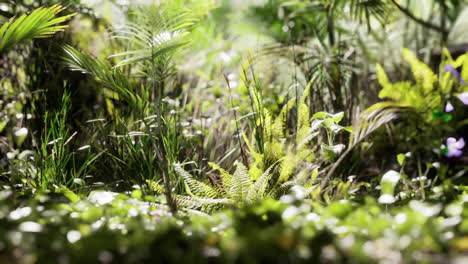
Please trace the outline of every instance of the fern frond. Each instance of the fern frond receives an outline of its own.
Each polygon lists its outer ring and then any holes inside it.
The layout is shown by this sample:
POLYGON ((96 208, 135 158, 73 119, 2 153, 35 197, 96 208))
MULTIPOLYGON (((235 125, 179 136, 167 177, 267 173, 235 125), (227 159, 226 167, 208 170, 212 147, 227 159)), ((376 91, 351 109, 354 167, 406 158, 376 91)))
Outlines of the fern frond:
POLYGON ((296 186, 297 185, 295 181, 287 181, 283 183, 278 187, 272 190, 271 191, 269 194, 270 197, 278 198, 288 193, 292 187, 296 186))
POLYGON ((269 178, 270 180, 271 172, 277 165, 277 163, 275 163, 266 170, 255 182, 249 189, 246 198, 246 202, 251 203, 257 201, 265 197, 266 194, 269 178))
POLYGON ((416 58, 416 57, 409 49, 403 49, 403 58, 410 64, 411 68, 413 74, 417 84, 421 86, 424 94, 430 94, 434 89, 438 79, 436 74, 430 69, 431 68, 416 58))
MULTIPOLYGON (((414 84, 408 81, 399 82, 392 84, 389 80, 383 69, 380 65, 377 65, 377 76, 382 88, 379 94, 379 98, 387 98, 391 99, 396 103, 403 106, 410 107, 421 113, 427 113, 429 110, 439 108, 441 104, 442 100, 441 96, 435 89, 438 81, 437 76, 427 65, 417 59, 411 51, 405 49, 403 52, 404 59, 410 64, 416 83, 414 84)), ((450 78, 446 73, 444 79, 448 80, 450 78)), ((446 85, 446 89, 450 89, 450 85, 446 85)))
POLYGON ((205 197, 210 198, 214 198, 218 197, 218 192, 212 187, 204 183, 193 178, 193 176, 183 169, 180 164, 174 164, 174 168, 177 174, 183 179, 186 186, 187 192, 192 196, 205 197))
POLYGON ((296 144, 299 142, 303 141, 304 138, 309 134, 310 130, 310 115, 309 108, 306 103, 306 100, 310 92, 310 87, 311 89, 312 82, 309 82, 299 102, 297 116, 298 114, 297 121, 297 129, 296 144))
POLYGON ((0 53, 12 48, 14 45, 37 38, 47 38, 58 32, 62 31, 69 26, 59 24, 65 22, 74 16, 75 14, 57 17, 57 15, 65 9, 60 5, 54 5, 48 8, 44 7, 41 7, 33 11, 29 14, 25 14, 17 18, 12 18, 0 27, 0 53))
POLYGON ((273 138, 278 139, 283 138, 284 136, 284 130, 286 126, 286 118, 288 114, 289 111, 294 107, 296 102, 296 98, 294 97, 288 101, 283 107, 281 111, 274 121, 272 128, 272 134, 273 138))
POLYGON ((152 180, 147 179, 146 182, 147 185, 150 190, 156 193, 161 194, 165 192, 164 186, 159 183, 152 180))
MULTIPOLYGON (((459 64, 462 64, 461 78, 466 82, 464 83, 468 83, 468 52, 461 56, 463 57, 462 59, 458 58, 457 61, 460 60, 461 63, 459 64)), ((466 86, 465 86, 458 92, 463 92, 468 91, 468 87, 466 86)))
POLYGON ((212 162, 207 163, 215 170, 218 170, 221 174, 221 182, 223 187, 232 185, 232 181, 233 175, 228 172, 222 168, 218 165, 212 162))
POLYGON ((247 169, 242 163, 236 162, 235 164, 237 168, 236 169, 235 173, 233 174, 232 183, 230 186, 226 186, 227 188, 227 194, 230 199, 237 201, 241 201, 245 199, 252 184, 252 179, 251 181, 250 176, 247 169))
POLYGON ((200 210, 206 212, 211 212, 232 205, 234 205, 234 201, 230 199, 224 198, 217 199, 201 197, 189 196, 177 195, 173 195, 178 205, 187 208, 200 210))

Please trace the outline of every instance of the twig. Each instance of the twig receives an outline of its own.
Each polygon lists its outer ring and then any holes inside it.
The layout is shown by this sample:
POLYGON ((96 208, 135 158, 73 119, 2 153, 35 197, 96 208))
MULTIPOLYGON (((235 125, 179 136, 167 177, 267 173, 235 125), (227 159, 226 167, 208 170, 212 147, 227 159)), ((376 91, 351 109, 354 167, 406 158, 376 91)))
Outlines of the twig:
POLYGON ((408 17, 414 21, 426 27, 439 32, 446 34, 448 33, 446 29, 442 28, 442 27, 431 23, 422 19, 418 18, 413 14, 406 8, 405 8, 396 2, 396 0, 391 0, 392 3, 403 13, 408 17))
POLYGON ((249 169, 249 164, 247 156, 243 147, 242 143, 240 139, 240 131, 238 123, 237 115, 234 107, 233 98, 230 84, 229 79, 226 74, 223 74, 227 84, 229 92, 231 104, 232 109, 233 109, 235 121, 236 129, 237 136, 238 142, 240 149, 243 162, 247 169, 248 167, 249 169))

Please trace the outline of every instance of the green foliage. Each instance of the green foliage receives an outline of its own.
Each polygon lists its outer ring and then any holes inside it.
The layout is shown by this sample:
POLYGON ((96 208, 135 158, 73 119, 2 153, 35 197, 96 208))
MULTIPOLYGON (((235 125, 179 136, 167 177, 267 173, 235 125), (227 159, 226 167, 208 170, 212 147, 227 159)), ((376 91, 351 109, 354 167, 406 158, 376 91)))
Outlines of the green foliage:
POLYGON ((125 59, 117 63, 114 67, 121 67, 131 64, 141 62, 151 62, 148 64, 140 64, 144 67, 154 67, 152 68, 145 68, 147 74, 157 74, 157 76, 152 76, 151 78, 163 79, 171 72, 163 71, 155 73, 154 64, 156 60, 161 61, 166 61, 181 47, 188 43, 184 40, 196 21, 193 11, 172 7, 168 4, 163 4, 162 7, 147 9, 141 9, 135 10, 135 22, 131 22, 121 29, 116 29, 113 33, 113 38, 124 41, 130 49, 124 52, 113 55, 110 57, 124 57, 125 59))
POLYGON ((326 205, 299 200, 295 198, 278 201, 270 199, 234 210, 222 211, 210 216, 189 211, 173 217, 166 207, 157 205, 152 201, 130 198, 126 195, 96 190, 87 196, 75 197, 69 203, 70 191, 61 190, 36 193, 31 200, 18 205, 14 203, 20 195, 4 189, 0 193, 0 205, 6 217, 0 219, 0 237, 5 245, 0 251, 0 258, 23 263, 34 258, 36 262, 58 261, 66 257, 70 263, 91 262, 104 258, 126 263, 142 262, 187 263, 229 263, 233 262, 252 263, 283 263, 288 260, 295 263, 350 262, 366 263, 403 260, 413 262, 432 262, 435 254, 440 260, 462 259, 467 246, 465 237, 468 230, 466 194, 458 196, 450 203, 410 201, 408 204, 392 208, 378 204, 374 199, 368 198, 360 204, 346 199, 326 205), (335 254, 324 254, 325 250, 335 254))
MULTIPOLYGON (((408 81, 393 83, 390 82, 381 65, 377 65, 377 76, 382 89, 379 94, 379 98, 387 98, 392 100, 397 106, 406 107, 413 109, 420 114, 428 121, 432 120, 434 111, 442 109, 444 101, 453 93, 462 92, 464 88, 460 84, 456 84, 451 75, 451 72, 442 72, 439 77, 425 64, 416 58, 414 54, 407 49, 403 49, 403 57, 407 63, 411 66, 411 71, 413 74, 414 84, 408 81)), ((445 59, 441 65, 441 71, 444 65, 451 65, 456 68, 462 67, 464 73, 468 67, 466 63, 466 55, 461 55, 456 61, 451 58, 448 50, 444 49, 444 55, 445 59)), ((462 75, 462 78, 467 77, 462 75)))
POLYGON ((37 262, 208 263, 321 263, 426 262, 456 258, 466 250, 466 156, 462 138, 468 124, 463 98, 468 78, 468 54, 455 57, 453 48, 438 50, 436 46, 455 43, 464 22, 459 19, 464 0, 411 2, 397 1, 328 0, 306 1, 274 0, 258 4, 243 0, 88 1, 89 8, 73 0, 61 4, 81 14, 69 23, 72 30, 26 45, 16 45, 37 38, 49 37, 67 27, 63 24, 75 14, 61 16, 62 6, 43 7, 8 21, 4 19, 57 1, 24 1, 0 3, 0 34, 0 138, 0 168, 0 262, 31 263, 37 262), (400 67, 400 45, 407 47, 401 56, 409 67, 400 67))
POLYGON ((139 95, 134 92, 135 91, 128 79, 120 70, 114 69, 106 62, 101 61, 86 54, 82 53, 70 46, 65 46, 64 49, 65 54, 63 58, 64 62, 73 70, 80 71, 84 73, 91 74, 100 82, 101 82, 106 89, 102 90, 110 97, 114 95, 111 94, 116 92, 117 96, 113 98, 124 100, 137 109, 143 109, 143 103, 139 95))
POLYGON ((41 7, 33 11, 29 14, 25 14, 17 18, 10 19, 0 27, 0 53, 7 51, 17 44, 25 42, 35 38, 47 38, 58 32, 62 31, 69 26, 60 24, 67 21, 76 14, 73 14, 57 17, 57 14, 64 10, 61 5, 54 5, 47 8, 41 7))
POLYGON ((286 191, 292 187, 287 184, 279 185, 275 184, 271 184, 272 172, 277 165, 276 163, 270 167, 257 179, 253 179, 246 167, 237 161, 235 173, 231 174, 220 168, 214 164, 210 165, 221 172, 220 186, 213 186, 195 179, 178 164, 175 165, 175 169, 180 176, 184 181, 186 185, 186 189, 190 196, 176 196, 179 205, 189 208, 200 209, 208 212, 228 206, 241 206, 247 204, 252 204, 267 198, 276 198, 281 190, 286 191))
POLYGON ((368 0, 364 1, 356 0, 341 0, 335 1, 323 0, 310 2, 304 1, 276 0, 272 1, 268 1, 265 5, 252 8, 252 14, 268 25, 270 31, 278 40, 283 42, 294 41, 302 42, 308 36, 316 36, 322 39, 326 37, 330 33, 335 33, 330 31, 336 21, 340 19, 345 18, 349 15, 358 22, 366 24, 370 29, 371 20, 375 19, 383 24, 388 19, 389 5, 384 1, 376 1, 368 0))
POLYGON ((83 187, 84 182, 84 178, 87 174, 91 165, 97 160, 102 153, 95 154, 90 151, 90 146, 80 146, 76 151, 71 143, 76 135, 76 132, 72 134, 66 124, 70 108, 71 101, 70 94, 65 92, 62 98, 62 108, 56 113, 50 112, 46 112, 44 119, 45 128, 43 132, 37 140, 42 143, 37 148, 38 155, 35 160, 35 167, 36 173, 31 173, 30 177, 33 178, 27 183, 32 183, 35 188, 43 189, 51 187, 52 185, 75 186, 83 187), (82 164, 78 164, 76 157, 80 154, 84 154, 85 158, 82 164))
POLYGON ((383 69, 379 64, 377 67, 377 75, 381 86, 383 87, 379 94, 379 98, 388 98, 393 100, 398 106, 409 107, 414 109, 421 114, 426 113, 428 118, 434 109, 441 109, 442 100, 440 92, 437 89, 437 77, 427 65, 417 59, 411 51, 405 49, 403 52, 403 57, 411 67, 415 82, 414 85, 409 82, 399 82, 395 84, 390 83, 383 69))

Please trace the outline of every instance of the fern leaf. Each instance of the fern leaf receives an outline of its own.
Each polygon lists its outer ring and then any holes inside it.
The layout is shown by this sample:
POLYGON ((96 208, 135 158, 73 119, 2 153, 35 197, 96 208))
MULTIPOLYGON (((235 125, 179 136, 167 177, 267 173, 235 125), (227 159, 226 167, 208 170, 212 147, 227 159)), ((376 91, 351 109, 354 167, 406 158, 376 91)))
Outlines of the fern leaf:
POLYGON ((232 182, 231 186, 226 186, 228 189, 228 197, 235 201, 240 202, 244 199, 245 199, 252 184, 252 182, 250 178, 250 176, 247 169, 242 163, 236 162, 235 164, 237 168, 233 176, 232 182))
POLYGON ((220 172, 222 185, 223 187, 230 186, 232 185, 232 181, 233 175, 228 172, 215 163, 209 162, 208 164, 214 169, 219 171, 220 172))
POLYGON ((198 209, 205 212, 211 212, 234 204, 234 201, 226 198, 217 199, 201 197, 186 196, 180 195, 173 195, 178 205, 186 208, 193 209, 198 209))
MULTIPOLYGON (((462 61, 462 65, 461 78, 466 82, 464 83, 468 83, 468 51, 466 54, 462 55, 463 58, 459 60, 462 61)), ((468 91, 468 89, 466 85, 461 91, 458 92, 463 92, 468 91)))
POLYGON ((185 184, 186 184, 187 190, 188 193, 193 196, 215 198, 219 195, 218 194, 216 190, 210 186, 204 183, 193 178, 193 176, 183 169, 180 164, 174 164, 174 168, 177 174, 183 179, 185 184))
POLYGON ((255 182, 249 189, 246 197, 246 201, 250 203, 256 201, 257 201, 265 197, 266 189, 268 185, 268 181, 270 178, 271 172, 273 168, 277 166, 277 163, 275 163, 266 170, 255 182))
POLYGON ((416 58, 416 57, 409 49, 403 49, 403 58, 410 64, 411 68, 413 74, 417 84, 421 86, 423 93, 427 94, 431 93, 434 89, 438 79, 436 74, 425 64, 416 58))
POLYGON ((280 113, 276 118, 273 124, 272 133, 273 138, 278 139, 283 138, 284 136, 284 132, 283 132, 286 126, 286 118, 288 113, 294 106, 296 102, 296 98, 291 98, 283 107, 280 113))
POLYGON ((152 180, 147 179, 146 182, 150 190, 156 193, 161 194, 165 192, 164 186, 160 184, 159 183, 152 180))
POLYGON ((290 190, 293 187, 297 185, 295 181, 289 181, 282 183, 279 187, 274 189, 270 192, 269 196, 276 198, 278 198, 285 194, 287 194, 290 190))

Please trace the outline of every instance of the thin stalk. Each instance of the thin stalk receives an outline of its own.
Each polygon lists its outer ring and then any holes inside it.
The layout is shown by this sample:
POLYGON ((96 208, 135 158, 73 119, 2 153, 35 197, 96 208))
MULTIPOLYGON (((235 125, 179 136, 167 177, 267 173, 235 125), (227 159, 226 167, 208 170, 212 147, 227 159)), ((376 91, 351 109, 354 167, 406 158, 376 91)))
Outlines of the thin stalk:
POLYGON ((333 4, 329 4, 326 9, 327 17, 327 28, 329 39, 329 43, 331 47, 335 46, 335 28, 333 14, 334 16, 334 9, 333 4))
POLYGON ((244 164, 246 168, 249 168, 249 164, 247 156, 243 147, 242 143, 240 139, 240 131, 238 123, 237 113, 235 110, 234 106, 232 93, 230 84, 229 79, 226 74, 223 74, 224 77, 226 81, 228 87, 230 98, 231 107, 232 107, 234 115, 236 128, 237 139, 241 153, 241 154, 243 161, 244 164))
POLYGON ((446 4, 442 4, 442 10, 440 20, 441 18, 441 27, 442 31, 440 32, 441 36, 441 48, 442 48, 447 45, 448 37, 448 32, 446 29, 447 6, 446 4))
POLYGON ((423 201, 424 199, 425 201, 426 197, 424 187, 424 183, 422 179, 423 174, 422 173, 421 162, 419 154, 418 156, 417 163, 418 170, 418 174, 419 182, 422 194, 423 201))
POLYGON ((156 78, 157 75, 156 70, 155 54, 154 45, 151 45, 151 61, 153 80, 152 79, 153 87, 153 91, 158 88, 156 102, 157 100, 157 133, 159 141, 159 145, 155 140, 151 132, 151 128, 148 127, 149 132, 151 141, 153 146, 157 153, 161 161, 161 167, 163 182, 165 190, 165 194, 167 202, 172 213, 175 214, 177 213, 177 205, 175 200, 173 199, 169 176, 169 168, 166 150, 163 140, 163 133, 162 128, 164 124, 162 116, 163 113, 162 108, 162 100, 164 88, 164 80, 162 79, 158 82, 156 78))
POLYGON ((395 1, 397 0, 391 0, 394 6, 409 18, 421 25, 427 28, 431 29, 440 33, 447 33, 445 29, 442 27, 438 25, 436 25, 422 19, 418 18, 413 14, 412 14, 410 10, 402 6, 395 1))

